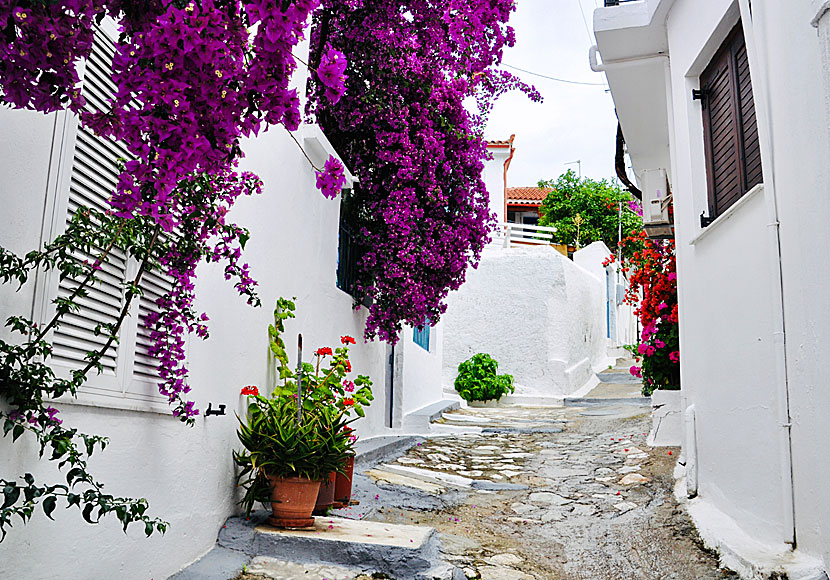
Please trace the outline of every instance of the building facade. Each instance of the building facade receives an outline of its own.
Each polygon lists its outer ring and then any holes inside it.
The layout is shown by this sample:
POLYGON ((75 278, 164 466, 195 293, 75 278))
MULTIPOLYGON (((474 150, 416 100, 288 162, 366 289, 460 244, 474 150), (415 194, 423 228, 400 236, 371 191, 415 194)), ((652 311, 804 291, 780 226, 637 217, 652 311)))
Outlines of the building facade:
POLYGON ((830 215, 830 84, 829 3, 809 0, 643 0, 598 8, 593 15, 597 45, 590 52, 592 67, 606 74, 636 178, 643 188, 646 172, 665 169, 673 198, 677 254, 682 383, 686 409, 683 461, 691 511, 705 539, 720 549, 725 561, 748 577, 763 577, 764 570, 806 570, 804 578, 819 578, 830 562, 830 498, 824 491, 830 470, 822 445, 830 433, 825 411, 830 404, 824 376, 830 327, 823 253, 830 240, 826 223, 830 215))
MULTIPOLYGON (((238 447, 236 414, 245 414, 240 388, 254 384, 267 391, 274 381, 267 331, 277 297, 297 297, 297 318, 286 321, 286 344, 295 344, 299 333, 303 333, 307 361, 318 346, 338 346, 342 334, 358 338, 351 350, 353 369, 372 378, 375 401, 355 426, 361 440, 403 432, 409 414, 442 398, 441 381, 442 325, 422 330, 405 327, 396 346, 362 340, 367 309, 354 310, 354 300, 338 281, 338 263, 344 259, 339 200, 326 200, 315 187, 315 173, 294 140, 277 126, 242 145, 246 153, 240 169, 254 171, 265 182, 262 195, 239 199, 229 218, 251 230, 245 253, 264 305, 253 309, 240 298, 217 264, 200 265, 196 309, 210 314, 210 340, 190 339, 186 349, 192 396, 201 412, 191 429, 178 422, 155 387, 158 376, 154 360, 146 355, 147 333, 141 322, 168 283, 157 273, 146 279, 145 295, 127 318, 118 346, 105 357, 103 374, 92 376, 77 398, 54 403, 65 421, 86 433, 109 436, 111 444, 91 461, 90 469, 114 496, 147 497, 152 514, 171 523, 167 534, 146 539, 138 527, 123 534, 116 520, 88 526, 75 510, 57 510, 52 523, 39 510, 25 526, 17 522, 0 547, 0 578, 38 578, 165 578, 211 549, 225 519, 238 511, 231 450, 238 447), (205 417, 204 409, 225 406, 225 415, 205 417)), ((49 115, 3 108, 0 112, 0 165, 5 175, 1 192, 0 245, 20 255, 37 248, 62 231, 71 212, 83 203, 105 208, 117 174, 117 158, 126 152, 79 129, 76 116, 66 111, 49 115)), ((89 330, 93 313, 107 318, 119 305, 119 277, 134 270, 135 265, 116 256, 108 266, 104 282, 84 301, 83 308, 55 333, 52 364, 58 372, 69 372, 98 338, 89 330)), ((0 310, 3 320, 16 313, 43 321, 68 283, 43 274, 18 292, 10 285, 0 286, 0 310)), ((40 481, 60 483, 65 478, 50 461, 39 461, 35 442, 25 435, 15 445, 9 437, 0 439, 0 470, 7 479, 30 472, 40 481)), ((296 138, 319 167, 334 151, 317 126, 303 126, 296 138)), ((83 86, 106 91, 106 71, 91 63, 86 68, 83 86)), ((289 348, 292 363, 296 363, 294 349, 289 348)), ((306 83, 298 73, 298 87, 306 83)))

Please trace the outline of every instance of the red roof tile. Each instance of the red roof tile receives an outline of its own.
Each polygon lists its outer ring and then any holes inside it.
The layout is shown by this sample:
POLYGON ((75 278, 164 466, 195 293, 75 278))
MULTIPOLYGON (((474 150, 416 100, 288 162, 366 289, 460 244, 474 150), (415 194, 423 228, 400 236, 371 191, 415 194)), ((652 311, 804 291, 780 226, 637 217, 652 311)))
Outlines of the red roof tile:
POLYGON ((527 187, 508 187, 506 193, 506 197, 509 203, 513 200, 524 202, 542 202, 552 190, 551 188, 527 187))

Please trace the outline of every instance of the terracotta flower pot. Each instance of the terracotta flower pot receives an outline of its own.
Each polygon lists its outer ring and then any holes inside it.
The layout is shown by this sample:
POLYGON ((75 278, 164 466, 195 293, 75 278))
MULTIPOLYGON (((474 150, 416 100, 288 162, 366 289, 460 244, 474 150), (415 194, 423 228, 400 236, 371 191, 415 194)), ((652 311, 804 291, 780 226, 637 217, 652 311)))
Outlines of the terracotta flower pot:
POLYGON ((331 472, 327 478, 321 481, 318 494, 316 500, 316 504, 314 510, 314 515, 325 515, 334 502, 335 488, 335 472, 331 472))
POLYGON ((345 467, 345 475, 340 473, 336 473, 334 500, 334 505, 341 508, 348 506, 351 500, 352 490, 352 483, 355 457, 351 456, 346 460, 345 467))
POLYGON ((314 521, 312 514, 321 482, 299 477, 283 478, 268 475, 272 488, 271 504, 272 514, 268 522, 277 527, 298 528, 312 526, 314 521))

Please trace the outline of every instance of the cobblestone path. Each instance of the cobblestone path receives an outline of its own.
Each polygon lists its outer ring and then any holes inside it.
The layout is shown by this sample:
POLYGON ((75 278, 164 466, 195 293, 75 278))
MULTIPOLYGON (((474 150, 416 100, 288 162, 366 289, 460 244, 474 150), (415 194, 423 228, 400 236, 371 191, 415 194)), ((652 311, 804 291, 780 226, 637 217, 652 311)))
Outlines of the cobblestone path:
POLYGON ((489 580, 667 580, 702 580, 736 577, 719 569, 716 558, 702 549, 687 517, 677 506, 672 495, 672 470, 679 450, 670 448, 649 449, 645 444, 651 408, 633 405, 611 405, 553 408, 506 407, 489 409, 468 409, 445 414, 445 429, 471 427, 477 432, 436 437, 420 443, 398 458, 370 469, 356 479, 361 506, 352 509, 351 516, 391 522, 434 526, 441 534, 443 557, 463 571, 461 578, 489 580))

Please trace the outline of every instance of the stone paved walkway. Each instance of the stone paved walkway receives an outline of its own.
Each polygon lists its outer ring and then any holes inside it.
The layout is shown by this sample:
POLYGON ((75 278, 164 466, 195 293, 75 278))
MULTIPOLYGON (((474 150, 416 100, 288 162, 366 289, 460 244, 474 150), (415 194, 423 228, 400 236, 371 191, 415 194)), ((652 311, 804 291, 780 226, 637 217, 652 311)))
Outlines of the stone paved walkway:
MULTIPOLYGON (((451 433, 427 439, 400 455, 356 474, 356 497, 361 504, 336 514, 342 517, 434 527, 440 533, 441 559, 451 565, 439 580, 708 580, 737 577, 719 569, 716 558, 700 548, 693 526, 673 500, 671 473, 679 450, 670 448, 648 448, 645 444, 651 409, 642 405, 628 380, 615 384, 603 383, 583 405, 555 408, 504 407, 460 410, 445 414, 436 430, 451 433)), ((269 575, 267 562, 257 561, 252 570, 266 577, 283 579, 364 578, 354 570, 329 570, 327 574, 306 566, 303 574, 285 575, 291 567, 284 563, 272 564, 269 575)))

